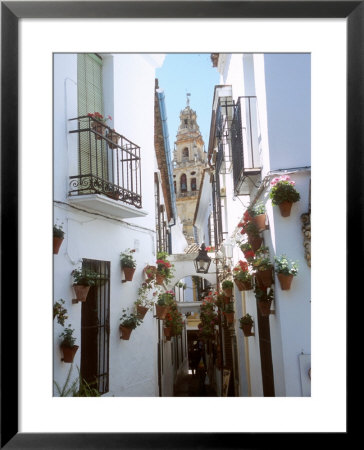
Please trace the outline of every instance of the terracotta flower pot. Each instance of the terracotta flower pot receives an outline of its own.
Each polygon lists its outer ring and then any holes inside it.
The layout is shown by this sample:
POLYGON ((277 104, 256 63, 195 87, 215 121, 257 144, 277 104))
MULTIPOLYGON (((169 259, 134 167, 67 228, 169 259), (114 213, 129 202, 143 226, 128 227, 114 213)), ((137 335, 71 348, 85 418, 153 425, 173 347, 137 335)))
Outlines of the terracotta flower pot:
POLYGON ((273 272, 272 268, 263 271, 259 271, 259 269, 255 274, 255 276, 258 282, 259 287, 263 288, 267 288, 271 286, 273 283, 273 272))
POLYGON ((124 277, 125 275, 125 281, 132 281, 134 274, 136 269, 134 268, 127 267, 123 267, 124 277))
POLYGON ((264 231, 266 228, 265 222, 266 220, 266 213, 255 216, 252 217, 252 221, 254 222, 257 227, 259 231, 264 231))
POLYGON ((107 138, 113 142, 112 144, 110 143, 107 144, 111 147, 110 148, 114 149, 118 148, 118 146, 120 139, 120 135, 119 137, 116 133, 110 132, 109 132, 107 136, 107 138))
POLYGON ((164 335, 167 337, 171 337, 172 335, 172 327, 164 327, 164 335))
POLYGON ((234 312, 230 313, 228 313, 224 312, 225 318, 226 316, 227 323, 231 324, 234 323, 234 312))
POLYGON ((286 275, 282 273, 277 273, 278 281, 279 279, 280 285, 282 290, 288 290, 290 289, 293 278, 293 276, 292 274, 286 275))
POLYGON ((243 291, 250 290, 252 289, 252 285, 251 281, 245 281, 245 282, 238 280, 234 280, 237 287, 238 287, 239 291, 243 291))
POLYGON ((169 309, 169 308, 165 306, 161 306, 157 304, 155 305, 156 309, 156 314, 157 318, 163 320, 165 317, 169 309))
POLYGON ((138 318, 139 316, 142 320, 143 319, 148 311, 148 308, 146 307, 140 306, 142 305, 137 305, 137 312, 138 318))
POLYGON ((291 209, 293 204, 294 203, 285 201, 281 203, 280 202, 279 206, 282 218, 283 217, 289 217, 291 212, 291 209))
POLYGON ((97 134, 95 134, 95 138, 98 140, 101 140, 103 137, 105 133, 106 128, 105 127, 105 126, 97 122, 93 122, 95 121, 91 122, 91 126, 92 128, 95 132, 100 134, 102 136, 100 136, 97 134))
POLYGON ((76 300, 78 301, 85 302, 87 298, 88 293, 90 289, 90 286, 78 285, 73 285, 74 290, 76 295, 76 300))
POLYGON ((65 238, 55 237, 54 235, 53 240, 53 254, 58 254, 60 247, 64 239, 65 238))
POLYGON ((112 199, 117 200, 119 199, 120 195, 121 194, 117 191, 108 191, 110 192, 106 192, 105 195, 112 199))
POLYGON ((271 301, 258 301, 258 307, 262 316, 269 316, 270 314, 271 305, 271 301))
POLYGON ((223 300, 225 304, 231 303, 230 302, 230 297, 224 296, 224 300, 223 300))
POLYGON ((165 279, 165 275, 161 274, 158 271, 156 274, 156 284, 161 285, 162 285, 165 279))
POLYGON ((232 295, 232 288, 226 288, 224 289, 223 290, 223 291, 226 297, 231 297, 232 295))
POLYGON ((61 345, 61 348, 63 352, 63 357, 62 361, 68 363, 72 363, 74 359, 74 357, 79 347, 80 346, 75 345, 72 347, 65 346, 61 345))
POLYGON ((241 328, 243 332, 245 337, 253 336, 252 329, 253 324, 241 324, 241 328))
POLYGON ((129 327, 127 327, 120 325, 119 327, 121 334, 120 339, 127 340, 129 340, 133 329, 129 327))
POLYGON ((253 251, 255 252, 256 251, 261 247, 263 240, 260 236, 256 236, 248 235, 248 241, 251 246, 253 251))

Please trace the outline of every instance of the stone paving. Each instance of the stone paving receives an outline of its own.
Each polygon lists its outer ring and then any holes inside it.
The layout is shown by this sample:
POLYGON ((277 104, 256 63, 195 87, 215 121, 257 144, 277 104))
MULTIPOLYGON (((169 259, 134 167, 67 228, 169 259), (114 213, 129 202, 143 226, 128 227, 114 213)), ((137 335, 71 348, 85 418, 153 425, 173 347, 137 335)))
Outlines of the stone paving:
POLYGON ((177 397, 183 396, 192 397, 205 397, 216 396, 216 392, 208 385, 205 385, 201 380, 199 375, 188 374, 186 375, 180 376, 175 385, 174 390, 174 396, 177 397))

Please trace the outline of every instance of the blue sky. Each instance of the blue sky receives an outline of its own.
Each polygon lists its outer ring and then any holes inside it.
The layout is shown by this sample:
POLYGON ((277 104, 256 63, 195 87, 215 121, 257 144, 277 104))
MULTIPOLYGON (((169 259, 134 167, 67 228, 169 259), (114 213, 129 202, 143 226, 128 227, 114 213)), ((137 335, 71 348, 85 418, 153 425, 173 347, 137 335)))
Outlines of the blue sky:
POLYGON ((179 123, 179 116, 180 112, 186 105, 186 94, 190 92, 190 105, 192 109, 196 111, 198 124, 207 150, 210 127, 213 95, 215 85, 219 84, 219 75, 217 69, 212 67, 212 63, 210 57, 210 53, 191 54, 167 54, 162 67, 156 71, 156 76, 159 81, 159 87, 164 90, 169 136, 170 147, 173 150, 179 123))

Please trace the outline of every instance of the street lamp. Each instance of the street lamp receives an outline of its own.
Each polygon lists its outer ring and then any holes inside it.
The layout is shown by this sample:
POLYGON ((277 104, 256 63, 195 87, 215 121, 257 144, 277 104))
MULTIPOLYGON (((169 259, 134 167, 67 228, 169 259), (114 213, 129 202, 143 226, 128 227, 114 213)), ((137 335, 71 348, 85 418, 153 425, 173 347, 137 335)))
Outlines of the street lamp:
POLYGON ((197 274, 198 273, 207 273, 211 262, 211 259, 207 254, 206 248, 204 242, 199 250, 199 253, 194 262, 197 274))

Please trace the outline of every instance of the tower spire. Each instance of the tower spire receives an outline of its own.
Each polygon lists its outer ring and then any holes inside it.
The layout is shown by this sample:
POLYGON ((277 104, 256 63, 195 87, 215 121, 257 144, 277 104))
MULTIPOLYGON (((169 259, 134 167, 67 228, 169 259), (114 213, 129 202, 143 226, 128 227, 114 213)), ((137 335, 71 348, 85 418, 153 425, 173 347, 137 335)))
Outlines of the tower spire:
POLYGON ((187 98, 187 107, 189 107, 189 105, 190 99, 188 98, 192 95, 189 93, 186 94, 187 98))

